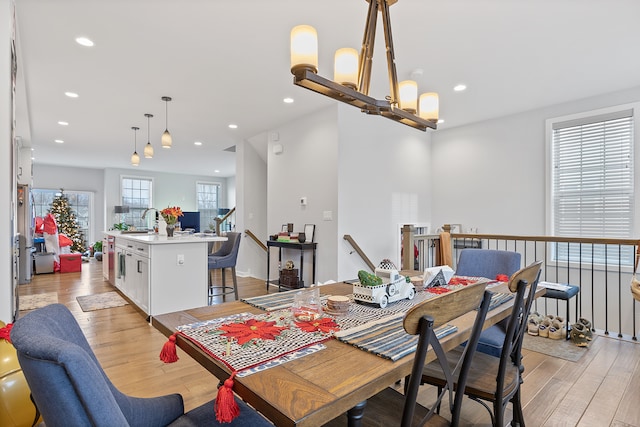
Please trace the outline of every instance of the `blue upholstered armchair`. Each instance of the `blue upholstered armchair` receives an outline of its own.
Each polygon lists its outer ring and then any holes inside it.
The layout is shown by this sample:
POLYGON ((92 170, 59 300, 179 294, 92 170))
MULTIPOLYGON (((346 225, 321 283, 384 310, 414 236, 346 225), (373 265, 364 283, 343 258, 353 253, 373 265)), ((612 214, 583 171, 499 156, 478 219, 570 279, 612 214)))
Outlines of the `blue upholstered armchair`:
MULTIPOLYGON (((520 253, 511 251, 482 249, 463 249, 460 253, 456 270, 456 275, 463 276, 473 276, 484 277, 490 279, 496 279, 496 275, 503 274, 509 276, 516 272, 520 269, 521 257, 520 253)), ((503 343, 505 338, 507 319, 483 331, 480 338, 477 350, 483 353, 495 356, 500 357, 503 343)))
MULTIPOLYGON (((173 394, 152 398, 142 398, 130 397, 118 391, 105 374, 73 315, 63 304, 54 304, 34 311, 16 321, 11 332, 11 339, 17 351, 18 359, 28 383, 34 400, 42 414, 47 427, 64 426, 139 426, 143 427, 162 426, 220 426, 215 418, 214 403, 210 402, 184 414, 182 395, 173 394)), ((240 416, 227 426, 253 426, 272 425, 251 408, 239 401, 240 416)))

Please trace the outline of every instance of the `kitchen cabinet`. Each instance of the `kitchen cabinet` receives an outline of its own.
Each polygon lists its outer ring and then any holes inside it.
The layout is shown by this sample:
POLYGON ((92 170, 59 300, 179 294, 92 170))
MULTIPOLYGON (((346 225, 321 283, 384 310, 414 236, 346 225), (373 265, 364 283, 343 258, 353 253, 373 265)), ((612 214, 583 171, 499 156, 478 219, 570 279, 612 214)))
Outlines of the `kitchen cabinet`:
POLYGON ((213 242, 224 241, 227 237, 209 236, 190 236, 170 237, 151 234, 121 234, 117 231, 109 231, 104 234, 115 238, 115 275, 114 286, 148 316, 195 308, 207 305, 208 245, 213 242))

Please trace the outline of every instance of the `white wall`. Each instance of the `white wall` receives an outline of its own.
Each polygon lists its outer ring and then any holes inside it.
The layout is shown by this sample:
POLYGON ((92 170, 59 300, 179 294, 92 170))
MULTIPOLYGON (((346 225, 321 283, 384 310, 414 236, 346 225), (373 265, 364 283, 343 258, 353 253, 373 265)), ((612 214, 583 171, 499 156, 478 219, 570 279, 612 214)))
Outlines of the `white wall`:
MULTIPOLYGON (((254 144, 266 146, 268 136, 264 133, 253 138, 248 142, 242 142, 236 145, 236 178, 234 182, 234 193, 237 187, 238 196, 235 204, 236 208, 236 231, 244 233, 248 228, 261 242, 266 241, 268 234, 266 207, 267 203, 267 164, 255 149, 254 144)), ((237 274, 266 279, 266 269, 265 254, 262 248, 243 233, 236 268, 237 274)))
MULTIPOLYGON (((282 224, 293 223, 295 232, 302 231, 305 224, 316 224, 315 240, 318 244, 317 255, 316 281, 324 281, 337 278, 336 234, 338 217, 337 180, 338 131, 337 126, 337 107, 331 107, 269 131, 268 152, 267 190, 268 194, 267 211, 268 234, 274 234, 281 230, 282 224), (323 221, 323 215, 325 211, 333 213, 333 221, 323 221), (282 154, 274 154, 273 147, 280 144, 283 149, 282 154), (300 197, 307 197, 307 206, 300 206, 300 197)), ((309 253, 305 260, 305 285, 308 285, 311 279, 307 272, 311 272, 310 265, 311 257, 309 253)), ((283 255, 283 262, 291 258, 298 269, 299 253, 283 255)), ((277 250, 273 248, 271 259, 277 261, 277 250)), ((275 279, 274 268, 278 267, 274 263, 271 268, 271 279, 275 279)))
POLYGON ((2 254, 0 264, 0 320, 6 323, 11 323, 13 319, 12 307, 14 278, 12 265, 13 261, 13 247, 14 225, 13 221, 16 211, 14 191, 12 160, 12 138, 11 131, 12 127, 11 108, 11 75, 10 71, 11 59, 11 51, 10 46, 12 35, 14 5, 12 1, 6 0, 0 0, 0 142, 0 161, 2 165, 0 169, 3 185, 0 185, 0 200, 11 201, 5 210, 0 208, 0 250, 2 254))
POLYGON ((410 223, 429 223, 431 218, 432 180, 436 184, 440 181, 431 177, 431 131, 422 132, 381 117, 369 116, 350 106, 340 105, 339 124, 338 188, 339 198, 339 220, 337 234, 338 254, 338 280, 356 278, 360 269, 369 270, 366 265, 343 238, 345 234, 350 234, 373 263, 377 265, 385 258, 392 259, 400 269, 401 265, 398 253, 399 224, 410 223))
POLYGON ((38 164, 34 164, 33 169, 34 176, 33 181, 33 188, 43 189, 58 190, 62 188, 66 191, 84 191, 93 193, 93 216, 94 220, 92 223, 91 235, 87 237, 87 245, 91 245, 94 242, 102 238, 103 225, 105 220, 104 215, 105 210, 104 205, 104 171, 101 169, 96 169, 72 167, 62 167, 50 165, 38 164))
POLYGON ((470 227, 477 228, 480 233, 545 235, 545 119, 639 101, 640 87, 627 90, 575 101, 492 120, 433 133, 433 214, 432 227, 438 227, 445 223, 460 223, 465 231, 470 227))

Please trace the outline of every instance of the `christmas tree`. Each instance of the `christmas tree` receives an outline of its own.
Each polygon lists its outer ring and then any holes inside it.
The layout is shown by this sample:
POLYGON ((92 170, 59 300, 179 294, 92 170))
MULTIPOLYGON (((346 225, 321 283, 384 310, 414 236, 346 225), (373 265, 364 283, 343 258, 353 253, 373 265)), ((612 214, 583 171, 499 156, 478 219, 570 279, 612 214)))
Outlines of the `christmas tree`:
POLYGON ((70 208, 68 199, 61 188, 60 194, 57 194, 52 203, 50 211, 55 217, 58 228, 58 232, 67 236, 73 242, 71 248, 72 252, 79 252, 83 253, 85 250, 84 243, 84 239, 79 230, 78 221, 76 215, 70 208))

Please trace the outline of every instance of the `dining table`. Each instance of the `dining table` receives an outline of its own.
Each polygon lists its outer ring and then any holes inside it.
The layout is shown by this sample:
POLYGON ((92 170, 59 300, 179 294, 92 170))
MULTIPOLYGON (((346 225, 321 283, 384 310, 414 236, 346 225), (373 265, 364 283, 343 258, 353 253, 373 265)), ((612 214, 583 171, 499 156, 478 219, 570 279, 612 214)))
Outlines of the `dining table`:
MULTIPOLYGON (((414 354, 406 354, 395 361, 334 338, 322 342, 322 349, 306 355, 245 376, 235 376, 233 391, 277 426, 290 427, 320 426, 343 414, 349 413, 349 425, 358 426, 358 413, 366 409, 366 400, 410 374, 414 354)), ((195 324, 244 313, 258 316, 266 312, 265 308, 246 302, 251 298, 153 316, 151 320, 153 326, 166 336, 176 335, 176 345, 222 382, 231 376, 230 367, 189 338, 174 333, 184 325, 195 324)), ((467 341, 477 312, 473 311, 465 314, 448 323, 456 330, 440 339, 445 352, 467 341)), ((489 310, 484 325, 485 329, 507 317, 511 312, 513 299, 507 299, 489 310)), ((343 282, 318 286, 320 296, 337 295, 353 296, 353 284, 343 282)), ((507 296, 511 294, 506 283, 488 283, 487 288, 497 294, 507 296)), ((427 355, 427 363, 436 358, 430 350, 427 355)), ((544 288, 536 291, 536 297, 544 295, 544 288)), ((291 291, 278 294, 285 298, 291 291)))

